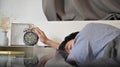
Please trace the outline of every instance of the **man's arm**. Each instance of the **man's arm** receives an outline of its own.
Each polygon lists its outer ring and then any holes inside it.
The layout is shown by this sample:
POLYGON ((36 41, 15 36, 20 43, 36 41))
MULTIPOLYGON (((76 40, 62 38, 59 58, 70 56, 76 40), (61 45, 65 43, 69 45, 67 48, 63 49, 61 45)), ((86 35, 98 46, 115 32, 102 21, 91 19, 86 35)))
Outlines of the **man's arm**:
POLYGON ((36 31, 35 32, 38 36, 41 42, 42 42, 54 48, 58 49, 59 45, 61 44, 50 39, 46 36, 44 32, 37 27, 32 28, 36 31))

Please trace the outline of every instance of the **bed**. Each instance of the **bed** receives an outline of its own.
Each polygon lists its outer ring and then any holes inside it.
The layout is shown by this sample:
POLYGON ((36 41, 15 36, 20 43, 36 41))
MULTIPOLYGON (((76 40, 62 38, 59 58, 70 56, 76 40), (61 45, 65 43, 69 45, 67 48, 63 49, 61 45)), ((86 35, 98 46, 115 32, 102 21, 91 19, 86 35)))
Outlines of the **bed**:
MULTIPOLYGON (((98 23, 109 24, 118 28, 120 28, 120 21, 69 21, 65 22, 67 21, 63 21, 58 23, 54 22, 49 23, 47 22, 48 23, 43 23, 44 25, 40 27, 49 35, 47 36, 54 40, 61 41, 63 40, 66 35, 72 32, 81 30, 81 28, 82 30, 84 26, 89 23, 98 23), (56 38, 57 35, 58 37, 57 39, 53 39, 56 38), (62 36, 59 37, 60 33, 62 36), (56 27, 58 28, 54 28, 54 26, 56 27), (44 27, 45 24, 46 27, 44 27), (63 29, 64 27, 64 31, 63 29), (52 35, 53 34, 55 35, 52 35)), ((41 67, 54 67, 52 66, 56 67, 54 66, 59 67, 75 67, 65 62, 65 60, 59 55, 60 56, 52 55, 48 54, 48 55, 43 56, 40 58, 38 66, 41 67)))

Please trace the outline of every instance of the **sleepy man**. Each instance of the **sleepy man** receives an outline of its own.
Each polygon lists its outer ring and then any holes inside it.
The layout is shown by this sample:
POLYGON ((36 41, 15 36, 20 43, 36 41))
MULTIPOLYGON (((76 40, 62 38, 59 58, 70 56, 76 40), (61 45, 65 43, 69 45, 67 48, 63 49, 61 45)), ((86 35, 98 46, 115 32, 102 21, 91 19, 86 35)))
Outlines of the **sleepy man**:
POLYGON ((98 23, 90 23, 86 25, 80 32, 76 32, 72 33, 66 37, 65 38, 63 42, 62 43, 58 43, 50 39, 46 36, 44 32, 37 27, 35 27, 33 28, 37 34, 41 42, 42 42, 58 50, 63 57, 64 57, 66 62, 71 63, 69 64, 74 65, 78 67, 85 66, 119 66, 120 60, 119 55, 120 57, 120 38, 119 40, 120 36, 120 29, 117 28, 111 25, 98 23))

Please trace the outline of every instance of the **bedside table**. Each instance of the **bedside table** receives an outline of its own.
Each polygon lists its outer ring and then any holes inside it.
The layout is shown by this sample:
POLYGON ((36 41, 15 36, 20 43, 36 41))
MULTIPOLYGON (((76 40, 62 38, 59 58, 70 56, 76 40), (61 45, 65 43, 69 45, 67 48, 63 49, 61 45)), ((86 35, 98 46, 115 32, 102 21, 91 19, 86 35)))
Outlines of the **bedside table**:
POLYGON ((25 67, 37 65, 37 63, 38 63, 40 58, 45 55, 49 54, 53 54, 57 51, 56 50, 50 47, 46 47, 42 46, 43 47, 39 46, 0 46, 0 57, 1 55, 0 60, 1 61, 0 64, 1 64, 0 67, 14 67, 18 66, 25 67))
POLYGON ((34 46, 0 46, 0 55, 17 55, 15 56, 20 55, 25 55, 26 57, 29 56, 33 56, 34 54, 34 46))

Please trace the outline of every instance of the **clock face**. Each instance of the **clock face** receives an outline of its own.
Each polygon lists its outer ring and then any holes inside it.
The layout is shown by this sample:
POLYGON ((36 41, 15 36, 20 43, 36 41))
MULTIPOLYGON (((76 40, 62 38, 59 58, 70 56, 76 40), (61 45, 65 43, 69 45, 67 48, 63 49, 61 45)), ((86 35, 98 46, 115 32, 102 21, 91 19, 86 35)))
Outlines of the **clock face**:
POLYGON ((34 45, 38 42, 38 38, 37 34, 31 31, 27 32, 24 34, 24 41, 25 45, 33 46, 34 45))

